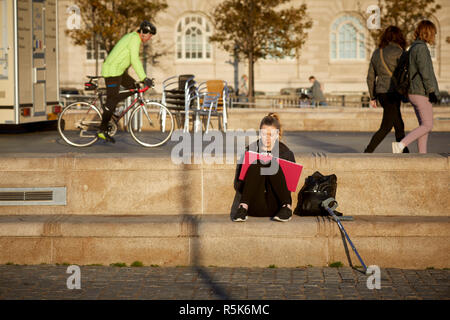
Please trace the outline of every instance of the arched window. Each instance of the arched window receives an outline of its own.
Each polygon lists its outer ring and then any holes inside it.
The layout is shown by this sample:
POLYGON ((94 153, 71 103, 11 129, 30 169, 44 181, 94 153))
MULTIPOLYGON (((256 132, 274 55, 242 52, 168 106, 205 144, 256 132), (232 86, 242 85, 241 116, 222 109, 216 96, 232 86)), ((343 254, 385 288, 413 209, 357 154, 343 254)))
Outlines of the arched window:
POLYGON ((364 27, 358 19, 352 16, 346 15, 335 20, 331 28, 330 41, 331 39, 330 50, 330 56, 332 60, 366 60, 366 45, 364 27))
POLYGON ((202 60, 206 60, 211 59, 211 46, 209 42, 209 37, 211 36, 212 30, 207 19, 199 15, 190 15, 183 18, 177 23, 176 40, 177 45, 176 56, 177 59, 202 60))

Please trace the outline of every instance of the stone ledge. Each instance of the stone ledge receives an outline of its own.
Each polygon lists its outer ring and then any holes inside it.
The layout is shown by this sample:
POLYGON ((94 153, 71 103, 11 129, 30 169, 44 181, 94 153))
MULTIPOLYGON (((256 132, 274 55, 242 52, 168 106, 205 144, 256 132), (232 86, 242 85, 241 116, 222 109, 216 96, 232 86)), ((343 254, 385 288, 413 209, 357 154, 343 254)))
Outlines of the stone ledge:
MULTIPOLYGON (((249 217, 245 223, 233 223, 229 215, 150 215, 128 216, 88 215, 0 215, 0 237, 16 236, 21 237, 113 237, 117 238, 142 237, 240 237, 244 236, 293 238, 297 237, 315 237, 320 236, 331 237, 340 236, 339 229, 334 221, 327 217, 301 217, 294 215, 291 221, 287 223, 280 223, 267 218, 249 217)), ((450 217, 440 216, 431 217, 419 216, 412 217, 398 216, 354 216, 354 221, 341 221, 348 232, 355 236, 386 237, 414 237, 419 236, 450 237, 450 217)))
MULTIPOLYGON (((367 108, 329 107, 325 108, 297 108, 287 109, 273 108, 229 109, 228 116, 228 125, 229 129, 256 129, 262 118, 270 112, 278 112, 284 130, 297 131, 301 130, 310 131, 346 131, 363 132, 367 131, 374 132, 378 130, 382 119, 382 108, 371 109, 367 108)), ((450 131, 450 121, 446 120, 450 117, 450 107, 433 107, 433 131, 450 131)), ((417 127, 417 119, 413 107, 402 107, 401 109, 406 131, 410 131, 417 127)), ((216 125, 215 121, 212 125, 216 125)))
MULTIPOLYGON (((3 153, 0 157, 0 172, 41 172, 46 171, 50 172, 71 171, 132 171, 147 170, 158 171, 166 169, 172 171, 201 170, 227 170, 234 169, 238 159, 234 155, 232 164, 225 163, 226 159, 224 154, 223 164, 210 163, 212 164, 194 162, 194 157, 191 158, 191 164, 174 164, 169 157, 155 157, 150 154, 109 154, 105 153, 87 154, 80 153, 70 154, 29 154, 3 153)), ((450 170, 449 154, 386 154, 378 153, 370 154, 358 153, 354 154, 344 153, 320 153, 295 153, 296 162, 301 164, 306 168, 325 166, 330 170, 361 171, 383 170, 388 171, 407 171, 412 170, 429 171, 450 170), (425 160, 427 165, 423 166, 425 160)))
MULTIPOLYGON (((0 158, 0 187, 67 187, 67 206, 0 206, 0 215, 58 214, 95 215, 99 214, 114 215, 132 215, 165 214, 169 215, 192 214, 200 214, 209 215, 230 213, 235 197, 233 185, 236 164, 205 164, 175 165, 167 158, 156 158, 149 155, 109 155, 105 154, 31 155, 4 154, 0 158)), ((307 177, 317 170, 326 175, 334 173, 339 178, 336 198, 339 202, 339 210, 347 215, 385 215, 391 213, 408 216, 447 216, 450 197, 448 190, 449 172, 449 154, 431 154, 421 155, 403 154, 399 155, 387 154, 343 154, 305 153, 296 155, 296 162, 305 166, 296 191, 292 195, 294 208, 297 203, 297 195, 307 177)))
MULTIPOLYGON (((288 223, 273 222, 268 218, 250 218, 244 223, 232 223, 228 215, 197 216, 187 215, 169 216, 165 215, 137 216, 17 216, 0 216, 0 263, 10 262, 31 264, 67 262, 77 264, 83 264, 143 261, 145 265, 156 264, 169 266, 184 265, 251 266, 267 267, 270 263, 282 267, 291 267, 311 265, 322 266, 334 261, 347 262, 342 238, 336 223, 325 217, 295 217, 288 223)), ((417 268, 450 266, 450 217, 354 216, 355 220, 342 223, 366 263, 389 267, 417 268)), ((350 258, 356 266, 360 264, 350 247, 350 258)))

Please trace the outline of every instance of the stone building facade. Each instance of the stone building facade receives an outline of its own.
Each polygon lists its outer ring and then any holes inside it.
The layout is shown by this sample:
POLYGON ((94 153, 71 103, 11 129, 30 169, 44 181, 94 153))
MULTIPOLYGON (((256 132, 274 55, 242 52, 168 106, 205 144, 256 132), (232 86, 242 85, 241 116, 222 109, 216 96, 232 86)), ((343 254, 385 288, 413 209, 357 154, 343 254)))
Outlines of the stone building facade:
MULTIPOLYGON (((293 5, 305 2, 308 7, 308 14, 313 20, 313 26, 308 33, 308 38, 298 58, 277 60, 259 60, 255 66, 255 90, 276 93, 282 88, 291 87, 309 87, 308 76, 313 75, 324 84, 325 93, 338 93, 367 91, 366 76, 371 53, 366 43, 369 36, 366 21, 361 21, 358 12, 358 7, 365 8, 378 2, 373 0, 292 0, 293 5)), ((159 32, 151 41, 158 40, 160 47, 168 53, 160 59, 157 65, 147 65, 148 75, 157 79, 157 91, 161 92, 161 84, 164 79, 177 74, 195 74, 198 82, 210 79, 225 79, 229 84, 234 85, 234 67, 230 63, 232 59, 228 53, 220 49, 217 44, 208 44, 208 36, 212 34, 213 29, 209 14, 221 0, 167 0, 168 8, 154 19, 159 32)), ((95 74, 96 64, 91 50, 87 47, 75 46, 64 33, 70 13, 68 9, 74 2, 70 0, 60 0, 59 5, 59 64, 61 87, 81 87, 86 75, 95 74)), ((450 43, 445 41, 450 34, 450 0, 437 0, 442 7, 433 18, 438 28, 437 43, 432 50, 434 66, 441 90, 450 91, 450 43)), ((239 65, 239 78, 247 74, 248 66, 242 61, 239 65)))

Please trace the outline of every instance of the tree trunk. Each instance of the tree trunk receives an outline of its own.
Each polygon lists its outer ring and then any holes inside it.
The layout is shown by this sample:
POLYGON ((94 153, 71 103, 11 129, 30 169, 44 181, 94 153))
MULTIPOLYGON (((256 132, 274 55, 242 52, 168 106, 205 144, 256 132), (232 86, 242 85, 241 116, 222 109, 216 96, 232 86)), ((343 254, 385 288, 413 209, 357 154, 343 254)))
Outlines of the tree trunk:
MULTIPOLYGON (((93 41, 95 60, 95 76, 98 76, 99 62, 98 45, 98 41, 97 34, 98 33, 94 32, 93 37, 93 41)), ((95 27, 96 22, 95 19, 95 12, 96 8, 94 6, 92 9, 92 16, 93 30, 95 27)))
POLYGON ((249 78, 249 90, 248 94, 249 102, 254 102, 254 43, 253 45, 254 37, 253 21, 254 15, 254 0, 251 0, 250 7, 249 28, 249 36, 250 34, 249 41, 249 54, 248 58, 249 78))
POLYGON ((253 56, 253 52, 250 52, 248 61, 248 65, 249 81, 248 94, 249 102, 254 102, 254 67, 253 56))
POLYGON ((99 66, 99 53, 98 46, 97 35, 98 34, 94 33, 94 51, 96 63, 95 76, 98 76, 99 66))

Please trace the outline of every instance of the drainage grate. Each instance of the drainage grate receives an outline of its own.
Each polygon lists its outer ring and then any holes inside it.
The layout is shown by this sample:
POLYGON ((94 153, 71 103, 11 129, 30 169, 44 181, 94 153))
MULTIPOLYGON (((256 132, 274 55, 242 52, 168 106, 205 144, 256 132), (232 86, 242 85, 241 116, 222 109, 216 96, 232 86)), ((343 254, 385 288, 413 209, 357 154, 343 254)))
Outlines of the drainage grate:
POLYGON ((0 206, 9 205, 66 205, 66 187, 55 187, 53 188, 0 188, 0 206))

